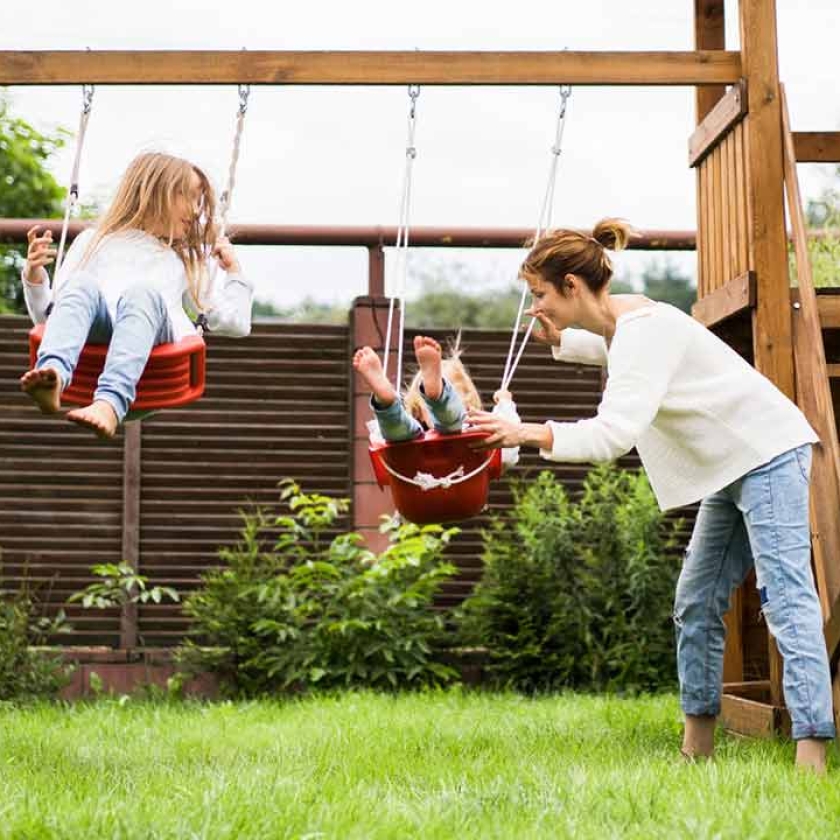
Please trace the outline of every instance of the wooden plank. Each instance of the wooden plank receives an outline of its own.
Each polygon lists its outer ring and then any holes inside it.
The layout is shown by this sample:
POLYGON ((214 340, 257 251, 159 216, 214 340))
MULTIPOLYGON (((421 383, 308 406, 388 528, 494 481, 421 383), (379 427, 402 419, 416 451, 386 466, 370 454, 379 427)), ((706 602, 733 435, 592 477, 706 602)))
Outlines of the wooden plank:
POLYGON ((730 211, 731 202, 730 193, 730 178, 728 154, 728 136, 725 136, 718 146, 717 153, 720 162, 721 182, 721 237, 723 282, 727 283, 736 276, 732 270, 732 223, 730 211))
POLYGON ((809 162, 822 163, 840 163, 840 132, 832 131, 824 132, 793 132, 793 138, 796 160, 801 163, 809 162))
POLYGON ((709 156, 711 196, 710 206, 711 214, 712 265, 710 293, 725 285, 726 279, 723 274, 722 243, 722 211, 721 188, 720 157, 716 150, 709 156))
POLYGON ((694 167, 707 155, 719 145, 722 140, 730 131, 732 127, 743 119, 747 112, 747 98, 745 85, 739 81, 718 102, 712 110, 698 126, 689 139, 689 166, 694 167))
POLYGON ((712 50, 678 52, 468 51, 283 51, 240 50, 234 51, 0 51, 0 85, 117 84, 169 84, 372 85, 559 85, 717 85, 734 83, 741 77, 741 61, 738 53, 712 50))
POLYGON ((790 398, 794 398, 793 360, 784 208, 781 121, 778 81, 776 14, 774 0, 743 0, 739 5, 741 29, 742 58, 747 85, 748 113, 748 162, 753 260, 751 268, 756 272, 758 291, 753 328, 755 366, 790 398))
MULTIPOLYGON (((840 329, 840 295, 817 295, 817 306, 821 325, 823 329, 840 329)), ((795 303, 799 298, 799 293, 798 289, 792 289, 790 293, 795 303)))
POLYGON ((787 709, 728 694, 723 694, 721 704, 720 724, 729 732, 759 738, 771 738, 778 734, 790 737, 790 719, 787 709))
MULTIPOLYGON (((725 23, 724 4, 723 0, 695 0, 694 7, 694 18, 695 48, 699 50, 725 50, 725 23)), ((704 86, 696 89, 696 122, 700 124, 726 92, 725 86, 704 86)))
POLYGON ((749 241, 748 237, 749 223, 746 202, 746 171, 743 141, 744 135, 744 124, 740 123, 733 131, 736 178, 736 218, 735 223, 738 230, 738 260, 736 276, 749 270, 749 241))
POLYGON ((730 682, 725 680, 723 687, 723 694, 753 700, 759 702, 765 702, 770 692, 770 680, 761 680, 730 682))
POLYGON ((707 259, 706 255, 707 243, 707 229, 703 223, 706 201, 706 187, 705 168, 699 167, 696 172, 697 227, 696 239, 697 243, 697 300, 704 298, 707 269, 707 259))
POLYGON ((742 629, 743 617, 743 597, 741 587, 733 591, 730 601, 730 607, 724 618, 726 630, 723 671, 723 679, 725 683, 741 683, 744 679, 744 654, 742 629))
POLYGON ((820 446, 814 446, 811 500, 815 571, 822 601, 832 611, 823 617, 829 619, 835 609, 840 609, 840 526, 837 514, 840 509, 840 447, 826 363, 822 332, 807 246, 807 233, 797 177, 795 153, 789 126, 789 117, 782 88, 782 120, 785 144, 785 182, 790 216, 794 237, 799 295, 798 305, 794 309, 794 325, 797 401, 820 438, 820 446))
POLYGON ((708 327, 712 327, 731 317, 754 308, 756 304, 756 280, 754 274, 749 272, 730 281, 693 305, 692 310, 692 316, 701 323, 708 327))

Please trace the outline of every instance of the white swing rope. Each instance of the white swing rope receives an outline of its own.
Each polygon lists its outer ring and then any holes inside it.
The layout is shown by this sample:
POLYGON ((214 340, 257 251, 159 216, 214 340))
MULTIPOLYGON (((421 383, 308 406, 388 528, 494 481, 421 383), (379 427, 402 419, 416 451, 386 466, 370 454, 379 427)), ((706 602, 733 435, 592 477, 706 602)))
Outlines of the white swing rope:
MULTIPOLYGON (((225 236, 233 192, 236 182, 236 176, 242 138, 250 93, 250 85, 238 84, 239 106, 237 113, 232 152, 228 170, 227 183, 225 188, 220 197, 219 206, 219 214, 220 222, 219 237, 225 236)), ((202 311, 199 301, 194 301, 199 310, 196 320, 196 327, 199 335, 203 335, 207 328, 207 322, 206 313, 202 311)), ((208 283, 208 288, 213 288, 218 271, 218 261, 214 266, 213 271, 208 283)))
POLYGON ((396 281, 394 290, 390 297, 385 344, 383 352, 383 368, 387 377, 395 301, 399 298, 400 304, 397 357, 397 365, 395 375, 395 390, 399 393, 402 380, 402 373, 405 313, 405 293, 407 282, 411 195, 413 166, 417 152, 415 144, 416 122, 416 106, 420 91, 419 85, 409 85, 408 92, 410 103, 407 125, 407 140, 405 154, 405 165, 400 203, 399 222, 395 246, 396 266, 396 281))
MULTIPOLYGON (((551 226, 554 204, 555 190, 566 120, 567 103, 571 93, 571 85, 560 85, 560 103, 555 132, 555 141, 551 149, 551 158, 546 188, 534 237, 535 244, 551 226)), ((519 349, 512 363, 519 325, 522 319, 529 288, 525 283, 520 300, 517 315, 513 327, 510 344, 500 390, 508 390, 513 377, 534 327, 537 319, 532 318, 525 332, 519 349)))
POLYGON ((52 280, 50 285, 58 292, 55 283, 63 259, 71 214, 78 202, 79 192, 79 178, 81 159, 87 127, 92 108, 92 102, 95 89, 93 85, 84 84, 82 88, 82 94, 83 102, 77 136, 75 155, 65 205, 65 210, 52 280))

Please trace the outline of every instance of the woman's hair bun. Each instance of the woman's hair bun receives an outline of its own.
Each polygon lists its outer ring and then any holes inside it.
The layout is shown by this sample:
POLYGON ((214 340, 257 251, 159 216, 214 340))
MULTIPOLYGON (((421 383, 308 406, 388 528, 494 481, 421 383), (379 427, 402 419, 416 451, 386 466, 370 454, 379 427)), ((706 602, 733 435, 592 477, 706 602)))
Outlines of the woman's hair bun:
POLYGON ((612 251, 621 251, 626 247, 633 232, 631 227, 625 220, 617 218, 606 218, 599 221, 595 226, 592 233, 592 237, 605 248, 612 251))

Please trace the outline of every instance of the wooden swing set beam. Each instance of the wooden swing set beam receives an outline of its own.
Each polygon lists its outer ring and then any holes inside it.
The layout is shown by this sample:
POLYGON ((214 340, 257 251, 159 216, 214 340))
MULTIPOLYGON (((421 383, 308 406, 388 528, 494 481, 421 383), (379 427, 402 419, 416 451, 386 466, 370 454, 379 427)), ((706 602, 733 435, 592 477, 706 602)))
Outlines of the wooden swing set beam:
POLYGON ((249 51, 0 51, 0 85, 69 85, 76 84, 166 85, 219 84, 288 85, 633 85, 723 85, 736 83, 742 74, 740 53, 717 50, 624 52, 565 51, 249 51))

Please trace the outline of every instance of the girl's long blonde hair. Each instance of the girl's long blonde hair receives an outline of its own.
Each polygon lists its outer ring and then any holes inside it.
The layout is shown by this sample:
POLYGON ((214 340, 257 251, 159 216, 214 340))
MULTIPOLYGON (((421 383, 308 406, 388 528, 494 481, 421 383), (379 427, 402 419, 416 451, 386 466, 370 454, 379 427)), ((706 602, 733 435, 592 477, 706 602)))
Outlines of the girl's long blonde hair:
MULTIPOLYGON (((465 409, 473 408, 481 410, 482 406, 481 398, 465 366, 460 359, 460 350, 452 350, 447 358, 442 359, 442 374, 460 396, 464 404, 465 409)), ((416 419, 430 427, 432 427, 420 389, 422 382, 422 374, 418 371, 413 378, 404 398, 404 405, 407 412, 416 419)))
POLYGON ((158 237, 179 256, 184 266, 191 295, 199 310, 203 309, 202 298, 205 290, 206 260, 217 238, 215 194, 208 178, 200 168, 186 160, 163 153, 151 152, 138 155, 129 165, 119 184, 114 200, 99 221, 96 232, 85 254, 84 261, 88 260, 102 240, 108 235, 127 230, 140 230, 158 237), (201 186, 198 200, 187 235, 181 239, 175 239, 174 203, 180 196, 192 202, 191 185, 193 172, 197 175, 201 186))

